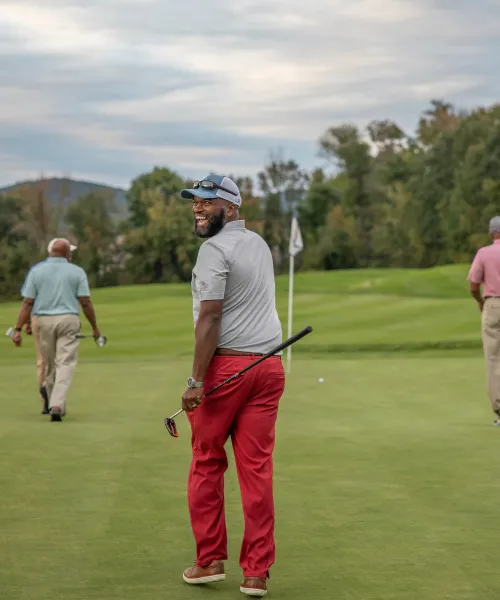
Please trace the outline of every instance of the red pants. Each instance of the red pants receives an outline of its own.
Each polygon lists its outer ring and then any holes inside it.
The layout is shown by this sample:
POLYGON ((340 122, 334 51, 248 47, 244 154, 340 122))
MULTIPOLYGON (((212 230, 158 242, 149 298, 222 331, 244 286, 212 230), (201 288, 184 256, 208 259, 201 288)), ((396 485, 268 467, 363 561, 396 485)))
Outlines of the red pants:
MULTIPOLYGON (((204 399, 199 407, 187 415, 191 424, 193 456, 188 481, 188 499, 191 522, 197 550, 197 565, 204 566, 215 560, 227 560, 227 538, 224 508, 224 473, 228 466, 224 444, 231 437, 241 494, 245 525, 240 557, 240 565, 246 577, 266 577, 275 559, 273 483, 273 468, 272 455, 275 439, 275 426, 280 398, 284 392, 285 378, 283 367, 279 357, 271 357, 204 399)), ((257 359, 257 356, 225 356, 215 355, 205 376, 205 392, 257 359)))

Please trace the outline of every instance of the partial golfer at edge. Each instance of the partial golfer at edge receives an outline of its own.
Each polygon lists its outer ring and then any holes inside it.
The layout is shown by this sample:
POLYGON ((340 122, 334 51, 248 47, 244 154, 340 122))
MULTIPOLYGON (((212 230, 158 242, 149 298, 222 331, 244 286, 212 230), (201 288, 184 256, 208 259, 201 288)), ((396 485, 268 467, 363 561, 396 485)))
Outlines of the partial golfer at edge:
POLYGON ((238 215, 242 200, 237 186, 230 178, 213 174, 181 192, 181 196, 192 201, 196 235, 207 240, 201 245, 192 274, 193 313, 195 332, 193 367, 181 400, 192 430, 192 460, 188 480, 188 506, 196 547, 196 560, 194 566, 183 571, 183 580, 190 584, 205 584, 225 579, 224 561, 228 559, 226 526, 224 510, 224 474, 228 465, 224 444, 231 438, 241 493, 245 526, 239 561, 244 576, 239 589, 246 595, 262 596, 267 593, 267 579, 275 559, 273 480, 273 454, 278 406, 285 387, 285 375, 280 355, 272 356, 227 385, 202 400, 204 390, 209 390, 280 344, 282 340, 281 322, 276 311, 274 269, 270 249, 261 236, 247 229, 238 215))
POLYGON ((20 346, 22 342, 22 327, 29 321, 32 314, 37 317, 39 330, 40 348, 43 358, 47 393, 49 400, 49 410, 52 421, 61 421, 66 412, 66 400, 72 381, 77 362, 79 340, 76 335, 80 332, 79 304, 92 328, 95 339, 101 336, 97 323, 86 274, 82 268, 71 263, 71 244, 65 238, 57 238, 51 242, 48 258, 31 268, 22 287, 23 300, 12 338, 15 345, 20 346))

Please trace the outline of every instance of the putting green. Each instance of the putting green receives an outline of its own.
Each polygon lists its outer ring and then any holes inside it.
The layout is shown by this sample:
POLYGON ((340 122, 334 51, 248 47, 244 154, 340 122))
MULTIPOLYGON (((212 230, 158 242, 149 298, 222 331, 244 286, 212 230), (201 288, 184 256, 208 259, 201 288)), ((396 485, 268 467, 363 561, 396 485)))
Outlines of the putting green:
MULTIPOLYGON (((444 294, 410 295, 396 290, 397 275, 378 273, 387 283, 374 294, 351 290, 346 294, 339 284, 352 274, 316 274, 297 277, 295 331, 310 323, 315 331, 296 347, 279 415, 275 467, 277 561, 271 572, 269 598, 297 600, 306 596, 322 600, 443 600, 497 600, 499 591, 495 560, 498 538, 496 525, 500 475, 496 459, 500 430, 492 427, 480 347, 459 351, 369 353, 365 357, 324 351, 332 341, 352 346, 385 340, 391 344, 432 340, 479 340, 479 315, 464 286, 463 299, 444 294), (326 347, 310 354, 305 345, 326 347)), ((93 296, 108 345, 101 350, 90 340, 83 340, 65 422, 55 425, 39 414, 32 339, 16 350, 6 337, 0 347, 0 399, 3 414, 0 423, 0 587, 5 600, 142 600, 240 597, 238 557, 242 528, 241 505, 230 446, 226 494, 230 558, 225 582, 203 591, 183 584, 180 573, 195 558, 185 499, 190 450, 186 417, 178 417, 179 439, 169 437, 162 421, 178 407, 191 362, 192 328, 188 286, 151 286, 97 291, 93 296)), ((0 304, 0 324, 4 330, 13 323, 18 306, 0 304)), ((279 304, 286 308, 286 284, 278 280, 279 304)))

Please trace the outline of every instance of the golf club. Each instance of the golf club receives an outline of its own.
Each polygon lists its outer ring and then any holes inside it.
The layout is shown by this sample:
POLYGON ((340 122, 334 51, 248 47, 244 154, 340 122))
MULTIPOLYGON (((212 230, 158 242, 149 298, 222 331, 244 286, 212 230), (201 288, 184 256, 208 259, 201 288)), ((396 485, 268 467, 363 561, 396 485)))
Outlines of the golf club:
POLYGON ((10 338, 12 339, 14 335, 15 331, 16 330, 12 327, 11 327, 6 331, 5 335, 10 338))
MULTIPOLYGON (((76 337, 79 339, 88 338, 92 338, 94 339, 96 344, 100 347, 104 347, 106 345, 107 341, 107 337, 102 335, 98 337, 97 338, 92 335, 81 334, 77 334, 76 337)), ((6 331, 6 336, 10 338, 12 338, 14 334, 14 329, 15 328, 11 327, 6 331)))
POLYGON ((79 334, 75 336, 79 339, 92 338, 94 339, 96 344, 100 347, 104 347, 106 345, 107 341, 107 337, 105 336, 94 337, 93 335, 79 334))
MULTIPOLYGON (((274 355, 278 352, 286 348, 314 330, 309 326, 308 326, 285 341, 243 369, 205 393, 203 394, 202 398, 206 397, 225 385, 242 375, 249 370, 268 358, 274 355)), ((164 423, 167 430, 172 437, 178 437, 178 434, 174 418, 183 412, 185 409, 181 409, 170 417, 164 419, 164 423)))

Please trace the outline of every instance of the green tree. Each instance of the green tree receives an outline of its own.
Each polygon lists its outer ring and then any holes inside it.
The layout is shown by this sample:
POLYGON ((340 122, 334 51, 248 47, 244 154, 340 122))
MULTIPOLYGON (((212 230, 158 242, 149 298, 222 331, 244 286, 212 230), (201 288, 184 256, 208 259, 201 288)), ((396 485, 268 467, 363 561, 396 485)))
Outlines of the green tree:
POLYGON ((325 224, 327 216, 332 208, 340 204, 342 196, 347 184, 345 173, 340 174, 334 178, 327 179, 322 171, 319 169, 313 172, 310 185, 305 196, 298 209, 298 216, 300 220, 301 229, 316 234, 321 226, 325 224))
POLYGON ((322 264, 322 268, 326 270, 355 268, 358 264, 359 260, 359 240, 356 228, 356 223, 354 217, 345 214, 342 206, 336 206, 329 213, 325 224, 320 233, 318 243, 318 249, 322 264))
POLYGON ((28 237, 23 208, 19 198, 0 194, 0 298, 6 299, 19 297, 21 287, 29 268, 39 260, 40 256, 35 242, 28 237))
POLYGON ((439 136, 447 132, 454 132, 459 125, 461 119, 461 115, 457 114, 453 105, 442 100, 434 99, 430 101, 431 107, 424 112, 419 121, 418 130, 418 139, 426 146, 432 146, 439 136))
POLYGON ((453 182, 442 211, 446 224, 447 242, 452 250, 451 260, 468 260, 478 246, 488 242, 487 226, 489 219, 500 212, 499 184, 500 176, 500 106, 491 108, 476 110, 462 120, 459 127, 453 135, 453 182))
POLYGON ((145 193, 147 197, 147 226, 130 229, 125 236, 124 245, 130 256, 127 267, 134 276, 136 281, 144 283, 149 282, 189 281, 200 241, 195 237, 191 203, 174 196, 166 198, 160 190, 150 190, 145 193))
POLYGON ((383 153, 388 151, 395 152, 402 149, 406 136, 404 132, 395 122, 388 120, 374 120, 368 124, 367 129, 372 143, 377 147, 378 153, 383 153))
POLYGON ((92 192, 80 198, 67 208, 65 218, 72 236, 76 239, 78 247, 78 261, 88 274, 91 285, 98 287, 113 279, 110 275, 114 270, 112 252, 113 244, 117 231, 112 216, 114 205, 112 195, 92 192))
POLYGON ((22 217, 19 218, 18 224, 22 229, 28 239, 34 244, 37 249, 37 254, 44 255, 49 241, 58 234, 55 224, 56 214, 51 204, 46 192, 48 182, 42 179, 35 185, 27 185, 19 187, 13 193, 22 207, 22 217))
POLYGON ((372 232, 375 220, 375 211, 369 187, 369 177, 372 167, 372 159, 368 143, 362 140, 359 130, 353 125, 346 124, 341 126, 329 128, 320 139, 321 152, 325 156, 336 161, 338 167, 344 171, 348 179, 348 183, 344 192, 342 201, 347 216, 352 215, 356 222, 356 229, 360 247, 359 254, 360 266, 368 266, 372 258, 372 232))
POLYGON ((142 227, 148 225, 148 210, 150 203, 151 196, 148 192, 158 192, 163 195, 165 199, 174 196, 178 196, 180 190, 189 185, 176 173, 167 168, 155 167, 151 172, 142 174, 134 179, 127 194, 127 199, 130 216, 130 223, 132 227, 142 227))
POLYGON ((274 264, 276 272, 283 272, 286 266, 285 259, 289 235, 286 226, 285 218, 283 212, 280 194, 275 193, 267 195, 265 202, 264 213, 263 236, 271 250, 274 264))
POLYGON ((416 244, 415 225, 410 211, 412 197, 403 182, 393 183, 387 191, 388 200, 383 207, 383 212, 374 229, 373 236, 373 248, 374 260, 373 265, 379 267, 389 266, 401 268, 418 267, 418 261, 417 257, 420 250, 420 244, 416 244))
POLYGON ((242 200, 242 205, 240 209, 240 217, 245 220, 246 227, 251 230, 263 235, 263 216, 260 198, 255 193, 253 181, 250 177, 245 177, 235 178, 231 177, 238 186, 242 200))
POLYGON ((300 168, 294 160, 284 161, 280 155, 271 155, 271 160, 258 175, 259 186, 263 193, 264 210, 263 236, 270 247, 273 255, 274 264, 277 272, 281 272, 287 267, 287 262, 290 225, 292 212, 299 204, 306 190, 309 180, 309 174, 300 168))
POLYGON ((259 186, 266 198, 270 196, 279 195, 283 205, 283 209, 291 212, 301 200, 309 183, 309 175, 305 170, 301 169, 297 162, 293 160, 285 161, 280 154, 271 154, 271 159, 264 169, 258 173, 258 178, 259 186))

